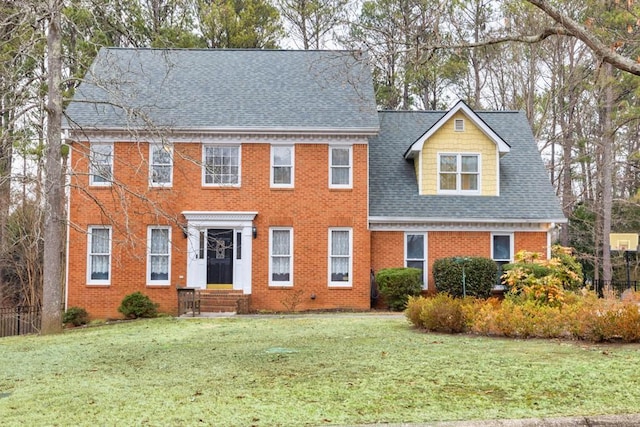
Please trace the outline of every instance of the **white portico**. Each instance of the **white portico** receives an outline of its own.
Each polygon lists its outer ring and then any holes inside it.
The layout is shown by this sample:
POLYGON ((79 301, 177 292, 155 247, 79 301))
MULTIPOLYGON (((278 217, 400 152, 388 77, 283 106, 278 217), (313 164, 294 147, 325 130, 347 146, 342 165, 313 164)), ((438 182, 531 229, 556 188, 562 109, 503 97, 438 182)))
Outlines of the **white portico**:
POLYGON ((185 211, 181 213, 187 221, 186 225, 188 241, 187 271, 186 284, 189 287, 205 289, 210 288, 242 290, 244 294, 251 294, 252 286, 252 244, 255 229, 253 221, 258 212, 206 211, 185 211))

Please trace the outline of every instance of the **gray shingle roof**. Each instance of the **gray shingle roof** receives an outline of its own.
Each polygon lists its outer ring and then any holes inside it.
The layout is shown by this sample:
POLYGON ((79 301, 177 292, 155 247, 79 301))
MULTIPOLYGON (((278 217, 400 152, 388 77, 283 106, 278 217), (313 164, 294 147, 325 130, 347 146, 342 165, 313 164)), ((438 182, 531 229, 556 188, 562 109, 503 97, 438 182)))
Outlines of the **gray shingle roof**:
POLYGON ((460 220, 529 222, 552 221, 562 221, 564 217, 543 164, 525 115, 520 112, 477 112, 478 116, 511 146, 511 151, 500 158, 500 196, 459 196, 443 195, 419 196, 413 161, 404 159, 403 155, 409 146, 437 121, 446 112, 396 112, 379 112, 381 132, 370 140, 370 217, 419 218, 426 220, 460 220))
POLYGON ((186 129, 284 129, 323 130, 340 129, 349 132, 365 129, 369 132, 378 130, 378 119, 369 66, 355 52, 341 51, 227 50, 183 50, 102 48, 66 111, 71 126, 93 129, 143 127, 148 125, 186 129))

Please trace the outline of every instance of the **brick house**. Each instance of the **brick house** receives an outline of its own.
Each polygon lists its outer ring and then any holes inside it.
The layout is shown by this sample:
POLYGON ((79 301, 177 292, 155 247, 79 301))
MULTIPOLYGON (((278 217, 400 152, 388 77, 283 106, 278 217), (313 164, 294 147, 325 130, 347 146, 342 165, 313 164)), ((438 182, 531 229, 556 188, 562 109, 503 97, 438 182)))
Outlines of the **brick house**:
POLYGON ((370 309, 370 270, 407 265, 424 268, 424 289, 433 289, 430 268, 436 258, 454 255, 479 255, 507 263, 520 248, 549 254, 551 231, 556 223, 565 222, 524 115, 517 112, 475 112, 462 102, 445 112, 377 112, 370 72, 363 58, 354 52, 309 51, 102 49, 67 109, 66 137, 71 147, 66 305, 84 307, 93 318, 118 317, 117 308, 124 296, 140 290, 160 305, 160 311, 177 312, 177 287, 201 288, 202 293, 229 293, 246 297, 252 310, 370 309))

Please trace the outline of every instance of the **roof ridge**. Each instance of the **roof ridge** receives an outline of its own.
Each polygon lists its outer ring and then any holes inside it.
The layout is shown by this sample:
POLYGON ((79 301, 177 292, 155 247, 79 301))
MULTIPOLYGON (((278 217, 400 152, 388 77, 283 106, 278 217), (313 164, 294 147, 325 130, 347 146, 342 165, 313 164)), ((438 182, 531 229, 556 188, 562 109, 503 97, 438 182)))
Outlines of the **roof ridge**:
MULTIPOLYGON (((378 113, 447 113, 449 110, 393 110, 383 109, 378 111, 378 113)), ((515 113, 517 114, 522 113, 522 110, 472 110, 478 114, 498 113, 502 114, 507 113, 515 113)))
POLYGON ((143 47, 131 47, 107 46, 103 48, 107 50, 138 51, 183 51, 188 52, 190 51, 195 52, 199 51, 206 52, 267 52, 271 53, 276 52, 294 52, 298 53, 311 52, 321 53, 328 52, 344 53, 363 52, 358 49, 311 49, 307 50, 299 49, 286 49, 276 48, 272 49, 254 48, 165 48, 143 47))

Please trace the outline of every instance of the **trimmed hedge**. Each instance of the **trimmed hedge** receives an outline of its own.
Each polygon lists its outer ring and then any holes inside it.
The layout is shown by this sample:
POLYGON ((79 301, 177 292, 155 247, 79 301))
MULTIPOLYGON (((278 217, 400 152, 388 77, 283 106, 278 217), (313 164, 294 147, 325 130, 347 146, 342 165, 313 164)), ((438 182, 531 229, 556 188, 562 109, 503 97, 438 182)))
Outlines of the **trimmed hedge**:
POLYGON ((380 270, 376 275, 375 280, 378 285, 380 294, 383 295, 388 305, 392 310, 401 311, 405 309, 409 296, 419 296, 422 290, 422 278, 423 274, 422 270, 415 268, 388 268, 380 270))
POLYGON ((640 342, 640 312, 638 308, 640 293, 629 291, 624 300, 600 298, 592 291, 583 290, 579 293, 569 293, 561 306, 542 305, 535 301, 508 293, 503 301, 495 298, 483 299, 466 299, 452 298, 443 292, 431 298, 418 297, 409 299, 405 313, 406 318, 417 327, 429 331, 455 333, 464 332, 482 335, 521 338, 546 338, 577 339, 595 342, 640 342))
POLYGON ((497 264, 491 259, 480 257, 449 257, 436 260, 433 265, 433 275, 437 292, 444 292, 454 297, 463 297, 463 292, 462 281, 463 265, 464 263, 466 291, 466 296, 471 296, 479 298, 487 298, 491 295, 491 291, 496 283, 498 271, 497 264), (461 258, 465 261, 460 262, 461 258))

